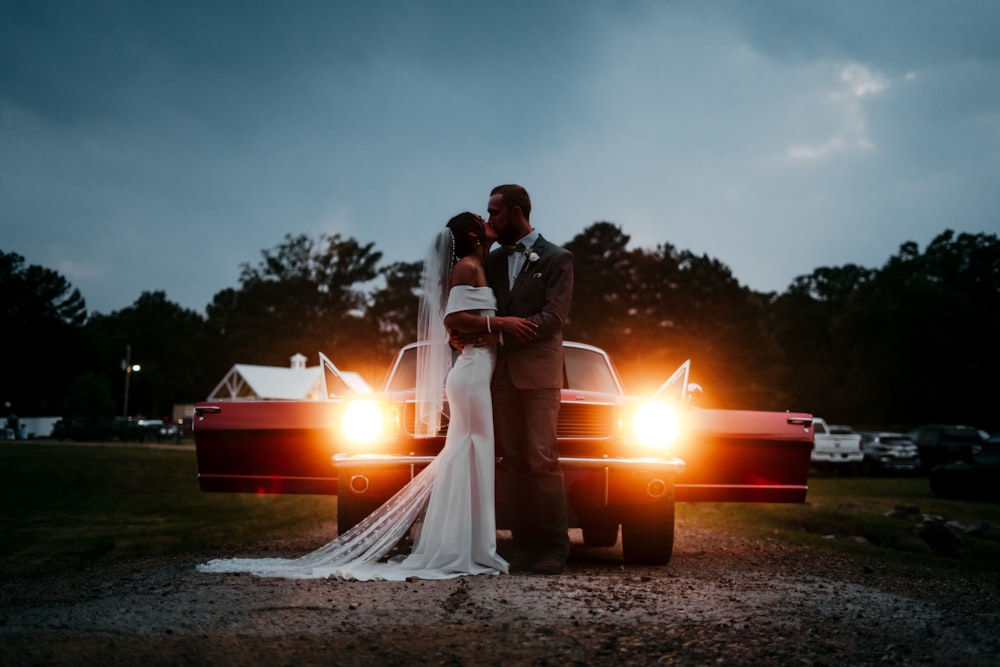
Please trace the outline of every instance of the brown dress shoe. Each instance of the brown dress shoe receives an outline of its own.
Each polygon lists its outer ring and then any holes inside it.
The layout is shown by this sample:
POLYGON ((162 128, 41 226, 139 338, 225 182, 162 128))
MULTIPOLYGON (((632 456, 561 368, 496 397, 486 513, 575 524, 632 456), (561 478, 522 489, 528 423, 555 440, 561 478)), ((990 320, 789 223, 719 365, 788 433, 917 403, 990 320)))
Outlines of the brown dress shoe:
POLYGON ((542 555, 535 560, 530 566, 530 570, 533 574, 542 575, 556 575, 565 572, 565 563, 554 556, 548 555, 542 555))

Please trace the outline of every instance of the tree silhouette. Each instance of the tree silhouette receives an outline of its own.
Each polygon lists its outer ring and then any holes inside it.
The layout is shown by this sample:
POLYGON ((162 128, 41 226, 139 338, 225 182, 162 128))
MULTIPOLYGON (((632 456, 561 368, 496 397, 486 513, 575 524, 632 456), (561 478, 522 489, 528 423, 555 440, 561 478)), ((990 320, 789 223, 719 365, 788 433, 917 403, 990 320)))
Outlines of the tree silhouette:
POLYGON ((597 222, 587 228, 564 246, 574 256, 574 296, 569 321, 565 329, 565 338, 605 347, 612 355, 628 346, 625 340, 634 318, 633 305, 636 256, 626 248, 630 237, 622 232, 620 227, 609 222, 597 222))
POLYGON ((4 344, 10 352, 6 357, 3 370, 0 374, 0 400, 10 404, 10 409, 21 414, 52 415, 59 413, 65 384, 87 363, 78 331, 86 318, 86 303, 80 293, 58 272, 36 265, 25 265, 24 258, 17 254, 0 251, 0 319, 3 323, 4 344))
MULTIPOLYGON (((398 261, 379 271, 385 282, 383 287, 374 291, 366 311, 366 326, 373 369, 384 369, 400 347, 415 340, 417 333, 416 329, 418 302, 417 292, 420 285, 422 262, 407 263, 398 261)), ((373 370, 376 375, 380 370, 373 370)))
MULTIPOLYGON (((706 407, 802 410, 859 427, 905 429, 923 422, 967 423, 997 429, 995 377, 1000 373, 1000 247, 997 235, 941 233, 923 250, 908 241, 877 270, 852 264, 820 268, 798 278, 781 294, 759 294, 741 285, 723 262, 663 243, 651 249, 629 248, 630 238, 617 223, 596 222, 565 244, 575 257, 575 293, 566 337, 606 348, 635 394, 653 391, 685 358, 693 360, 691 379, 706 386, 706 407)), ((234 362, 285 365, 292 354, 326 352, 342 369, 358 371, 376 385, 398 347, 413 340, 421 262, 399 262, 380 267, 381 252, 339 236, 287 236, 277 247, 264 251, 258 265, 242 264, 239 286, 215 293, 204 317, 170 302, 164 292, 143 293, 131 307, 87 319, 84 298, 58 272, 26 265, 20 255, 0 252, 0 283, 5 340, 13 350, 0 377, 0 397, 22 416, 108 410, 108 390, 120 406, 124 379, 121 364, 127 344, 143 369, 131 386, 130 412, 164 417, 175 404, 203 400, 234 362)))
POLYGON ((784 356, 784 365, 790 372, 786 375, 787 390, 802 407, 822 415, 842 415, 849 412, 858 386, 855 367, 851 360, 854 339, 846 335, 843 318, 856 303, 858 288, 871 279, 874 272, 852 264, 841 267, 816 269, 811 275, 797 277, 786 293, 777 298, 770 309, 769 318, 774 337, 784 356))
POLYGON ((352 239, 324 235, 315 240, 303 235, 286 235, 285 240, 274 249, 262 251, 263 260, 255 266, 243 264, 239 289, 227 289, 217 294, 207 309, 209 323, 218 337, 220 354, 231 364, 252 359, 256 364, 285 365, 293 354, 302 353, 318 364, 317 352, 322 351, 332 357, 357 354, 370 334, 364 327, 364 311, 367 306, 367 295, 357 286, 375 279, 381 254, 372 250, 373 244, 362 246, 352 239))
POLYGON ((664 243, 651 251, 627 248, 629 239, 616 224, 601 221, 587 228, 565 246, 574 253, 575 297, 566 336, 602 347, 612 355, 631 389, 639 393, 653 392, 685 359, 693 362, 693 380, 699 379, 712 389, 706 399, 713 406, 787 407, 785 394, 772 388, 780 373, 776 363, 777 349, 763 325, 765 298, 738 284, 727 266, 706 256, 699 256, 664 243))
POLYGON ((789 389, 812 412, 857 425, 891 426, 899 429, 927 421, 966 422, 996 428, 995 382, 1000 366, 996 341, 1000 339, 1000 243, 994 235, 945 232, 934 239, 922 254, 916 244, 908 241, 879 271, 853 266, 817 269, 810 275, 797 278, 789 290, 775 301, 768 317, 789 368, 796 370, 789 380, 789 389))
POLYGON ((159 418, 172 417, 174 403, 188 403, 204 399, 228 368, 217 359, 217 348, 207 324, 201 315, 169 301, 163 291, 143 292, 133 305, 106 315, 96 314, 87 322, 86 333, 103 375, 110 378, 120 407, 124 399, 123 392, 125 376, 123 366, 127 346, 131 346, 131 361, 141 365, 141 371, 132 374, 130 382, 129 413, 159 418))
POLYGON ((949 230, 936 237, 921 255, 916 244, 907 243, 869 280, 860 285, 843 316, 835 322, 835 334, 851 344, 850 366, 855 372, 850 378, 862 400, 846 408, 864 420, 905 424, 913 421, 915 416, 927 421, 972 422, 982 425, 997 425, 995 382, 1000 366, 1000 242, 995 235, 955 233, 949 230))

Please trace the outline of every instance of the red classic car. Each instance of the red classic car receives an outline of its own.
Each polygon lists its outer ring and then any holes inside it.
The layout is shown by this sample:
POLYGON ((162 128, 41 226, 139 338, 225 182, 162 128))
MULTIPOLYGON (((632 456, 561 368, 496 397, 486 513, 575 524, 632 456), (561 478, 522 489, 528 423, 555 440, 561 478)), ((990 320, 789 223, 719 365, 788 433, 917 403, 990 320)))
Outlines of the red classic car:
MULTIPOLYGON (((586 545, 613 546, 621 525, 624 559, 630 563, 665 564, 671 559, 675 501, 804 502, 812 441, 810 414, 702 409, 691 405, 687 361, 649 398, 627 396, 613 364, 603 349, 566 341, 564 384, 558 428, 560 454, 573 526, 581 527, 586 545)), ((322 354, 327 400, 297 401, 215 401, 196 404, 194 430, 201 491, 338 494, 338 530, 346 531, 388 498, 437 454, 443 446, 448 419, 434 438, 414 437, 415 343, 397 353, 380 393, 356 395, 330 387, 344 387, 336 367, 322 354)), ((497 527, 506 527, 503 498, 497 497, 497 527)))

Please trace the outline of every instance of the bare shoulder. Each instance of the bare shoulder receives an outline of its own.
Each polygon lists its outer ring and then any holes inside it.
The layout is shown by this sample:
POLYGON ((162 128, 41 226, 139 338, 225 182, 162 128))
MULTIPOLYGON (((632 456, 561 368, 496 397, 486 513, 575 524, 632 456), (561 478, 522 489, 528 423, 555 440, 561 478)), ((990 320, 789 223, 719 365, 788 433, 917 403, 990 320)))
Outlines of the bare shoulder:
POLYGON ((485 272, 482 265, 473 258, 468 256, 460 259, 453 269, 451 276, 450 285, 453 287, 457 285, 465 285, 477 287, 486 285, 485 272))

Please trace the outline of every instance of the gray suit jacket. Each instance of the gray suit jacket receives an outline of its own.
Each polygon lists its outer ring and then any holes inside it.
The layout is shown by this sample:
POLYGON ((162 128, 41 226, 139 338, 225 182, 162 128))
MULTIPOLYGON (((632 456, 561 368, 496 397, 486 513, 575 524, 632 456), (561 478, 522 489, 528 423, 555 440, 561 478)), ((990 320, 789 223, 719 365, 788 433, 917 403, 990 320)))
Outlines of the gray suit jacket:
POLYGON ((509 286, 507 256, 502 248, 495 249, 488 258, 486 264, 487 279, 497 298, 499 316, 520 316, 538 324, 537 336, 532 340, 524 343, 507 336, 499 349, 498 364, 506 364, 515 387, 522 389, 562 388, 563 383, 563 362, 562 329, 568 318, 573 294, 573 258, 570 252, 539 235, 531 250, 539 256, 536 262, 526 261, 512 288, 509 286))

